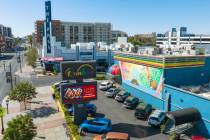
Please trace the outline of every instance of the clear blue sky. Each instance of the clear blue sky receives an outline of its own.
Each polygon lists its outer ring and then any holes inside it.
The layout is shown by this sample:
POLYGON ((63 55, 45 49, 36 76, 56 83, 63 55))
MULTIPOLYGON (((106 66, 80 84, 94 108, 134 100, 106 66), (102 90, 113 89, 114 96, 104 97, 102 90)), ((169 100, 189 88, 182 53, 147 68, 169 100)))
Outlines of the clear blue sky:
MULTIPOLYGON (((190 32, 199 33, 210 33, 210 0, 52 0, 52 18, 67 21, 95 22, 111 22, 113 25, 113 29, 117 29, 125 31, 130 35, 138 33, 159 32, 164 32, 171 29, 171 27, 187 26, 189 31, 190 32)), ((0 24, 12 27, 14 36, 23 36, 34 32, 34 22, 39 19, 44 19, 45 14, 44 11, 44 0, 0 0, 0 24)))

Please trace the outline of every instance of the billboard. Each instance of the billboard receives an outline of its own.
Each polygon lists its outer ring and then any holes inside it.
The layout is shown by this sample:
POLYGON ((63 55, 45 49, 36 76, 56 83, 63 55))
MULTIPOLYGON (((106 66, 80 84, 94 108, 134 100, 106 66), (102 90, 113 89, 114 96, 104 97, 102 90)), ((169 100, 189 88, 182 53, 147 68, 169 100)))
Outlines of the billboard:
POLYGON ((143 89, 152 95, 158 97, 158 98, 162 98, 161 94, 163 82, 163 69, 159 68, 150 67, 126 62, 119 61, 121 72, 123 82, 128 84, 132 86, 141 90, 143 89))
POLYGON ((77 83, 65 84, 61 85, 61 97, 62 103, 67 104, 71 104, 80 103, 86 101, 94 100, 97 99, 97 82, 95 81, 96 82, 91 82, 77 83))
POLYGON ((51 24, 50 26, 51 22, 51 2, 50 1, 46 1, 45 4, 45 8, 46 18, 45 23, 46 27, 45 25, 46 29, 46 39, 47 49, 47 53, 51 53, 51 39, 50 41, 51 33, 51 26, 50 28, 51 24))
POLYGON ((96 61, 67 61, 69 62, 65 62, 61 63, 61 68, 62 76, 63 80, 71 80, 84 79, 95 78, 96 76, 96 61))

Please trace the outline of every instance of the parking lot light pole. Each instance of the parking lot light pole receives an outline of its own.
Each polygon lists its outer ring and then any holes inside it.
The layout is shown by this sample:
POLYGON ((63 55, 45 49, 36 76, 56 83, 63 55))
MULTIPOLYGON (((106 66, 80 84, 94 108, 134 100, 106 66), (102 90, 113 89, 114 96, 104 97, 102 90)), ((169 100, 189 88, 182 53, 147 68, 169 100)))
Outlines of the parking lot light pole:
POLYGON ((6 71, 6 69, 5 64, 6 66, 5 61, 3 61, 4 71, 6 71))

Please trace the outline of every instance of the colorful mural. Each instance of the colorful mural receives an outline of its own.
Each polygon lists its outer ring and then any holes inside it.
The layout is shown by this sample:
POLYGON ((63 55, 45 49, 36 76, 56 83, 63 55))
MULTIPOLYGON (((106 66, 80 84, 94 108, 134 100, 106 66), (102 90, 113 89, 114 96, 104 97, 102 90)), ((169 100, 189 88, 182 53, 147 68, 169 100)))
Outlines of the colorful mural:
POLYGON ((160 93, 162 88, 163 80, 163 69, 150 67, 126 62, 120 61, 120 65, 121 73, 123 81, 137 88, 144 89, 148 91, 151 94, 159 98, 162 98, 160 93))

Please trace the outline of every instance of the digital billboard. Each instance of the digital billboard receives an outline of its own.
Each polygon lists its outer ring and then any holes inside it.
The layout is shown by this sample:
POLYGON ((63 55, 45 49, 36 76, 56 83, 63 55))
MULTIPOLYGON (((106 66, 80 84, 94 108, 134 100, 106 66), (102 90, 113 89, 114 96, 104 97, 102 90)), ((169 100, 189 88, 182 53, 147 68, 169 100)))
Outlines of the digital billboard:
POLYGON ((135 64, 121 61, 119 62, 120 66, 121 72, 123 82, 128 84, 132 86, 141 90, 145 90, 150 94, 159 98, 162 98, 161 93, 163 82, 163 70, 164 69, 151 67, 135 64))
POLYGON ((89 82, 77 83, 65 84, 61 85, 61 97, 62 103, 67 104, 71 104, 80 103, 86 101, 94 100, 97 99, 97 83, 96 81, 94 82, 89 82))
POLYGON ((95 78, 96 76, 96 61, 69 61, 67 62, 62 62, 61 64, 61 68, 62 76, 63 80, 71 80, 84 79, 95 78))

